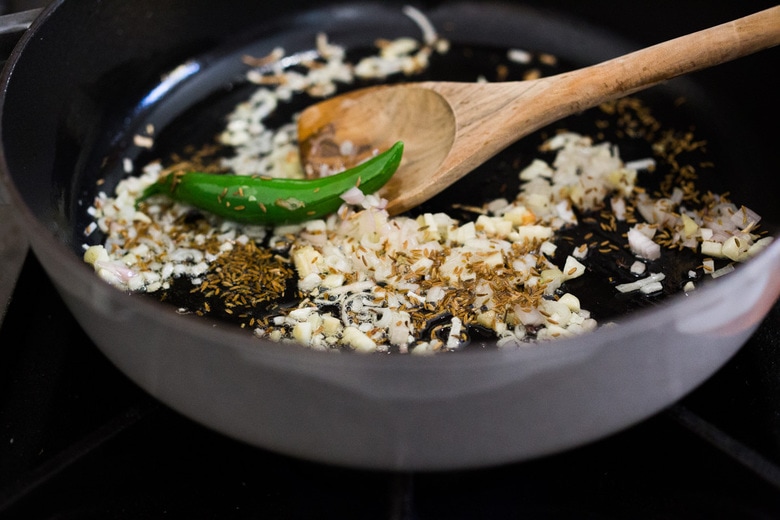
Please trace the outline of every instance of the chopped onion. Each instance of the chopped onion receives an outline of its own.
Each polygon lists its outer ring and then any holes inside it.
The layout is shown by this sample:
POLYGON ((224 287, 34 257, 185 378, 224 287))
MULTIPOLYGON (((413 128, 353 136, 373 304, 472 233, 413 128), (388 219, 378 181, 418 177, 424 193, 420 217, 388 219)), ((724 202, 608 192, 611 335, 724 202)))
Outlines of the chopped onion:
POLYGON ((665 274, 661 273, 654 273, 644 278, 633 282, 617 285, 616 288, 619 292, 626 293, 641 290, 643 287, 663 281, 665 278, 665 274))
POLYGON ((716 270, 711 273, 712 278, 718 278, 725 275, 730 273, 735 270, 735 268, 733 264, 727 264, 727 265, 721 268, 716 270))
POLYGON ((354 205, 360 205, 365 199, 365 194, 357 187, 352 187, 341 195, 340 198, 349 204, 354 205))
POLYGON ((656 243, 644 233, 635 226, 628 230, 628 240, 630 248, 634 254, 648 260, 655 260, 661 257, 660 245, 656 243))

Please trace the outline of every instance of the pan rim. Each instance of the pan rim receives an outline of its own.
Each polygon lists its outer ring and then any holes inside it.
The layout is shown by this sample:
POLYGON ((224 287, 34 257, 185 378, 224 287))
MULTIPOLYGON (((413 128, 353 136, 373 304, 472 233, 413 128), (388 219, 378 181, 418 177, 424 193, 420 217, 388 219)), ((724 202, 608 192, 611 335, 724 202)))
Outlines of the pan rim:
MULTIPOLYGON (((107 313, 120 312, 114 318, 121 319, 121 307, 126 304, 128 317, 141 315, 187 337, 198 336, 203 338, 203 344, 219 342, 227 356, 247 365, 246 369, 271 366, 313 379, 323 383, 345 385, 372 403, 393 404, 422 401, 436 405, 446 399, 452 400, 468 393, 485 394, 501 387, 505 380, 487 381, 481 386, 466 382, 461 392, 449 392, 453 379, 463 375, 478 375, 484 370, 499 369, 506 378, 534 377, 551 366, 544 363, 566 359, 575 364, 586 363, 618 344, 624 329, 629 328, 637 332, 653 331, 694 307, 705 308, 711 303, 724 301, 731 290, 754 276, 760 279, 780 270, 780 241, 776 241, 759 255, 738 268, 736 272, 689 295, 678 294, 666 299, 663 305, 634 312, 618 327, 602 327, 584 336, 559 340, 525 350, 509 351, 469 351, 426 357, 400 355, 389 356, 335 355, 261 340, 231 324, 217 330, 200 317, 174 315, 174 309, 152 299, 125 294, 96 277, 94 271, 38 219, 15 186, 2 149, 0 153, 0 175, 6 184, 19 219, 28 233, 33 252, 48 271, 58 262, 71 273, 70 279, 54 282, 59 291, 84 302, 96 297, 108 302, 107 313), (400 369, 416 377, 419 387, 407 388, 408 381, 394 381, 392 375, 400 369), (372 392, 362 384, 372 376, 381 376, 385 387, 372 392), (451 377, 447 380, 419 377, 451 370, 451 377), (437 390, 429 395, 417 395, 421 387, 437 390), (537 366, 528 368, 530 362, 537 362, 537 366)), ((459 467, 490 464, 526 456, 522 447, 506 446, 491 450, 486 446, 484 457, 475 461, 476 453, 468 450, 460 459, 445 459, 452 454, 431 453, 430 458, 410 459, 408 454, 378 455, 374 458, 349 460, 349 464, 401 468, 459 467)), ((328 456, 309 446, 291 447, 277 438, 273 448, 326 461, 328 456)), ((144 387, 166 403, 178 403, 179 396, 168 393, 166 388, 143 383, 144 387)), ((253 443, 257 440, 249 433, 231 426, 227 433, 253 443)), ((544 449, 542 455, 571 445, 572 440, 568 438, 544 449)), ((2 102, 13 72, 11 68, 3 74, 2 102)), ((715 370, 686 381, 684 385, 696 385, 715 370)), ((741 338, 759 323, 750 322, 746 330, 730 332, 741 338)), ((690 388, 682 386, 668 389, 666 393, 686 393, 690 388)), ((188 409, 186 413, 208 423, 209 419, 188 409)), ((776 284, 767 294, 777 299, 780 288, 776 284)), ((724 363, 741 345, 734 345, 732 351, 725 351, 724 363)), ((640 374, 644 366, 629 367, 640 374)), ((34 31, 26 35, 27 40, 34 38, 34 31)), ((0 120, 4 108, 0 101, 0 120)), ((662 344, 658 350, 672 347, 662 344)), ((641 417, 650 415, 645 409, 641 417)))

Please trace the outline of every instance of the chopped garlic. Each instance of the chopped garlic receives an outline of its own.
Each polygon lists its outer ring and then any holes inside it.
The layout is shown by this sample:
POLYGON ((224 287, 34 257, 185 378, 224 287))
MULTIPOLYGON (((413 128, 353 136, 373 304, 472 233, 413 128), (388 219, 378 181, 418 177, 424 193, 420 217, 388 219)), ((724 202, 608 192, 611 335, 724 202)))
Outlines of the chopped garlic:
POLYGON ((647 267, 645 263, 637 260, 638 261, 633 262, 633 263, 630 268, 630 272, 633 274, 639 275, 643 274, 646 270, 646 266, 647 267))
POLYGON ((719 258, 723 256, 722 250, 723 244, 719 242, 704 240, 700 246, 700 253, 707 256, 719 258))
POLYGON ((342 336, 342 343, 350 347, 356 351, 366 353, 375 351, 377 347, 376 343, 367 335, 356 327, 351 326, 344 329, 342 336))

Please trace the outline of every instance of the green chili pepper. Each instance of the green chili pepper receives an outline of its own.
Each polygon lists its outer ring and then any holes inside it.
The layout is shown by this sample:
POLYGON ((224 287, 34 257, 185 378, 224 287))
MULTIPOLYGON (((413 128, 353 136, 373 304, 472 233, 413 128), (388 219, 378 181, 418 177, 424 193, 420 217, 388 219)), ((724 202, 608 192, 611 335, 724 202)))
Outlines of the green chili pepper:
POLYGON ((386 151, 352 168, 334 175, 309 180, 270 178, 251 176, 194 172, 167 175, 146 189, 137 200, 136 204, 154 195, 163 194, 225 218, 244 223, 267 225, 294 223, 321 217, 336 211, 343 202, 341 195, 356 185, 366 194, 374 193, 387 182, 399 166, 403 150, 403 143, 399 141, 386 151))

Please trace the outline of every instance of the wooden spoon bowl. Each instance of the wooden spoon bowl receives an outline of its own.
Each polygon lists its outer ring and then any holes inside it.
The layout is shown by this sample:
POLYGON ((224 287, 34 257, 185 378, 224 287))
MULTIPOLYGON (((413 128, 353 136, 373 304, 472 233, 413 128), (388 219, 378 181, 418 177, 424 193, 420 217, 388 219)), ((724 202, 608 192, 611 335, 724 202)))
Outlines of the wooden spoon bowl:
POLYGON ((405 142, 404 158, 398 171, 378 194, 388 200, 387 210, 393 215, 404 212, 431 198, 517 140, 551 123, 602 103, 629 95, 674 77, 730 61, 780 44, 780 6, 675 39, 588 67, 536 80, 492 83, 425 82, 369 87, 331 98, 307 108, 298 120, 298 133, 303 164, 314 173, 334 158, 322 152, 321 142, 350 143, 355 152, 350 160, 358 162, 376 150, 385 150, 398 140, 405 142))

